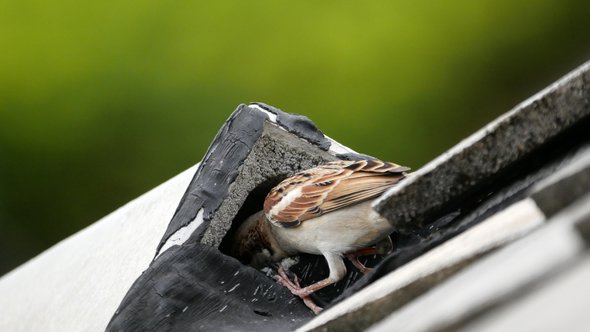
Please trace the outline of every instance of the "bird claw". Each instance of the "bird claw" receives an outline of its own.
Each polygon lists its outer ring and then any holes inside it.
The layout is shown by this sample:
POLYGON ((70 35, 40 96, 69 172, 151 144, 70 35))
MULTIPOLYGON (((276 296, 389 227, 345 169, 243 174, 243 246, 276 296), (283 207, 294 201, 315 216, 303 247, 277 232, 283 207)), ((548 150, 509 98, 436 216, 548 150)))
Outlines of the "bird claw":
POLYGON ((372 271, 373 269, 374 268, 369 268, 363 265, 363 267, 359 268, 359 271, 364 274, 366 274, 372 271))
POLYGON ((280 283, 287 288, 293 293, 295 294, 296 291, 301 288, 299 285, 297 278, 295 278, 295 282, 291 281, 291 280, 287 275, 283 267, 279 264, 277 267, 277 271, 278 273, 277 278, 279 283, 280 283))
POLYGON ((295 274, 293 281, 294 284, 299 288, 301 288, 299 280, 299 279, 295 274))
POLYGON ((299 278, 296 275, 293 280, 293 281, 288 277, 283 267, 279 264, 277 268, 278 275, 277 278, 279 283, 290 290, 292 294, 297 296, 301 298, 305 305, 310 309, 317 315, 324 309, 314 303, 310 296, 311 293, 307 289, 300 286, 299 278))
POLYGON ((358 270, 364 274, 366 274, 373 270, 372 269, 367 267, 362 263, 358 260, 359 255, 355 253, 351 253, 353 254, 347 254, 346 256, 350 261, 358 270))
POLYGON ((296 275, 293 280, 290 279, 281 265, 279 265, 277 269, 278 275, 278 281, 292 292, 292 294, 296 295, 302 298, 309 295, 313 292, 308 291, 307 289, 300 286, 299 278, 296 275))
POLYGON ((315 304, 312 299, 308 296, 301 299, 303 300, 303 301, 306 306, 313 311, 315 315, 319 315, 323 310, 323 308, 315 304))
POLYGON ((364 264, 359 261, 358 257, 363 256, 378 255, 382 255, 390 253, 393 249, 393 244, 390 237, 387 237, 382 240, 378 242, 375 246, 371 247, 363 248, 359 250, 349 253, 345 255, 350 261, 358 270, 364 274, 366 274, 373 270, 372 268, 367 268, 364 264))

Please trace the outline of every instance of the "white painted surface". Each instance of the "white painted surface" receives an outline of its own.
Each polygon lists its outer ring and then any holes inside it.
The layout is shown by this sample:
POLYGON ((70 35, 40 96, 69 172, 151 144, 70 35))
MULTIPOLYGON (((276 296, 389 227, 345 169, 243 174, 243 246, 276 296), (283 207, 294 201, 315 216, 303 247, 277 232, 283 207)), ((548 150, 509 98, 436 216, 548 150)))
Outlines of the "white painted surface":
POLYGON ((203 213, 204 211, 202 207, 198 212, 194 220, 187 225, 179 229, 168 238, 160 250, 157 254, 158 257, 167 250, 176 245, 181 245, 188 240, 188 239, 197 228, 203 221, 203 213))
POLYGON ((271 122, 276 124, 277 122, 277 115, 271 112, 266 110, 258 105, 254 103, 252 103, 247 106, 254 109, 266 114, 271 122))
POLYGON ((331 143, 329 150, 329 153, 335 156, 339 154, 358 153, 352 149, 347 147, 343 145, 331 138, 326 135, 325 136, 331 143))
MULTIPOLYGON (((452 239, 435 248, 373 283, 344 301, 329 309, 301 328, 300 331, 307 331, 321 326, 348 313, 361 309, 369 304, 385 297, 395 296, 396 292, 412 282, 433 274, 440 270, 471 258, 523 235, 540 226, 544 220, 544 216, 533 201, 528 199, 516 203, 452 239)), ((399 331, 406 331, 402 327, 399 331)))
POLYGON ((572 268, 545 284, 531 294, 508 305, 502 307, 491 314, 462 329, 462 331, 484 332, 505 331, 534 332, 545 331, 552 331, 585 332, 590 331, 590 322, 588 318, 588 308, 590 308, 590 257, 586 256, 572 268))
POLYGON ((74 331, 103 331, 111 317, 131 285, 146 268, 154 257, 156 248, 180 200, 196 170, 196 165, 119 209, 83 230, 62 241, 0 279, 0 331, 57 331, 61 332, 74 331))
MULTIPOLYGON (((578 219, 577 215, 585 209, 579 209, 579 204, 589 204, 589 199, 567 209, 552 219, 541 229, 477 262, 392 314, 369 330, 373 332, 406 331, 405 332, 443 330, 447 327, 460 322, 490 305, 509 298, 513 294, 543 277, 564 267, 586 250, 584 241, 574 229, 573 223, 578 219)), ((528 318, 535 319, 536 315, 528 318)), ((554 305, 563 305, 562 302, 554 305)))

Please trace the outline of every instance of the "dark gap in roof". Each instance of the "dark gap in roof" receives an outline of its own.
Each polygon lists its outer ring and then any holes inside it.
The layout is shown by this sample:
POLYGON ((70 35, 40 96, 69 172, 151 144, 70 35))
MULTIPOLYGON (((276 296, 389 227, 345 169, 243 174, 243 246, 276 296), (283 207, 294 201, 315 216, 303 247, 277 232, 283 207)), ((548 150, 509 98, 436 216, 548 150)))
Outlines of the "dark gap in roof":
POLYGON ((232 256, 231 251, 233 244, 235 232, 239 227, 248 217, 261 210, 263 207, 264 200, 271 189, 284 179, 282 178, 269 178, 260 184, 253 190, 248 195, 238 212, 232 221, 231 227, 227 232, 222 241, 219 247, 219 250, 226 255, 232 256))
MULTIPOLYGON (((490 178, 485 180, 463 195, 447 204, 446 208, 438 214, 431 217, 426 230, 426 234, 432 234, 432 230, 438 229, 447 225, 436 225, 446 216, 454 213, 458 215, 447 223, 452 226, 454 220, 460 219, 466 215, 478 209, 486 201, 496 194, 520 181, 525 180, 524 184, 504 194, 500 203, 485 211, 485 216, 490 216, 528 195, 528 189, 540 180, 552 174, 554 170, 551 166, 558 168, 562 165, 562 161, 569 159, 582 147, 590 142, 590 117, 586 117, 567 130, 558 135, 540 147, 490 178), (533 177, 526 182, 527 176, 533 177)), ((463 229, 473 226, 470 224, 463 229)))
POLYGON ((586 117, 571 127, 525 157, 495 175, 482 182, 469 192, 457 199, 448 203, 446 208, 430 216, 426 223, 426 227, 406 231, 394 237, 396 250, 385 259, 374 271, 345 291, 334 303, 341 301, 377 279, 416 258, 449 239, 459 234, 513 203, 528 196, 528 190, 539 181, 552 174, 572 159, 585 147, 590 146, 590 117, 586 117))
MULTIPOLYGON (((232 225, 224 237, 218 249, 225 255, 240 259, 232 254, 232 249, 235 233, 239 227, 248 217, 262 209, 264 200, 269 191, 280 182, 284 179, 283 178, 270 178, 260 184, 253 190, 248 195, 235 217, 232 221, 232 225)), ((290 268, 290 272, 299 277, 303 286, 312 284, 326 277, 329 273, 329 269, 323 256, 304 254, 300 254, 297 263, 290 268)), ((337 283, 320 290, 311 296, 319 306, 325 306, 340 295, 347 288, 363 276, 348 260, 344 260, 347 267, 347 276, 337 283)), ((376 266, 378 262, 382 260, 383 256, 373 255, 358 258, 368 267, 376 266)), ((393 234, 391 238, 396 238, 398 234, 393 234)))

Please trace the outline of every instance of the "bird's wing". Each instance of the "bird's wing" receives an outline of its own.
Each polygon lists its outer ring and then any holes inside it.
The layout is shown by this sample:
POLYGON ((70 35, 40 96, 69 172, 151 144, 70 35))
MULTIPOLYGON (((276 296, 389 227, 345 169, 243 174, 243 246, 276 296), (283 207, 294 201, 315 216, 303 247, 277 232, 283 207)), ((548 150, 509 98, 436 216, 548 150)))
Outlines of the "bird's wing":
POLYGON ((336 161, 301 172, 292 177, 285 180, 271 190, 264 202, 264 212, 269 220, 273 223, 285 227, 294 227, 306 220, 314 218, 326 213, 378 196, 401 180, 409 168, 392 163, 378 160, 361 160, 357 161, 336 161))

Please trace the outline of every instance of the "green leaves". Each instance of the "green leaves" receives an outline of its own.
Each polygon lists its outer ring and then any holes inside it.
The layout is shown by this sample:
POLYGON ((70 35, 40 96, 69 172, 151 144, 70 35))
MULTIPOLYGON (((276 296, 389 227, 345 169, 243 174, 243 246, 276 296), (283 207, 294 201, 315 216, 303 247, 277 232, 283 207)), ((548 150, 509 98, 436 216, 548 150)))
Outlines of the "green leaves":
POLYGON ((0 252, 22 251, 22 256, 9 262, 10 257, 0 257, 5 269, 102 216, 159 183, 197 162, 229 113, 241 102, 262 101, 291 112, 305 114, 330 136, 358 151, 417 168, 479 127, 582 62, 588 53, 588 3, 584 1, 504 1, 336 2, 219 1, 215 2, 104 1, 81 4, 75 1, 5 0, 0 5, 0 103, 0 227, 5 238, 0 252), (18 232, 21 240, 9 241, 18 232))

